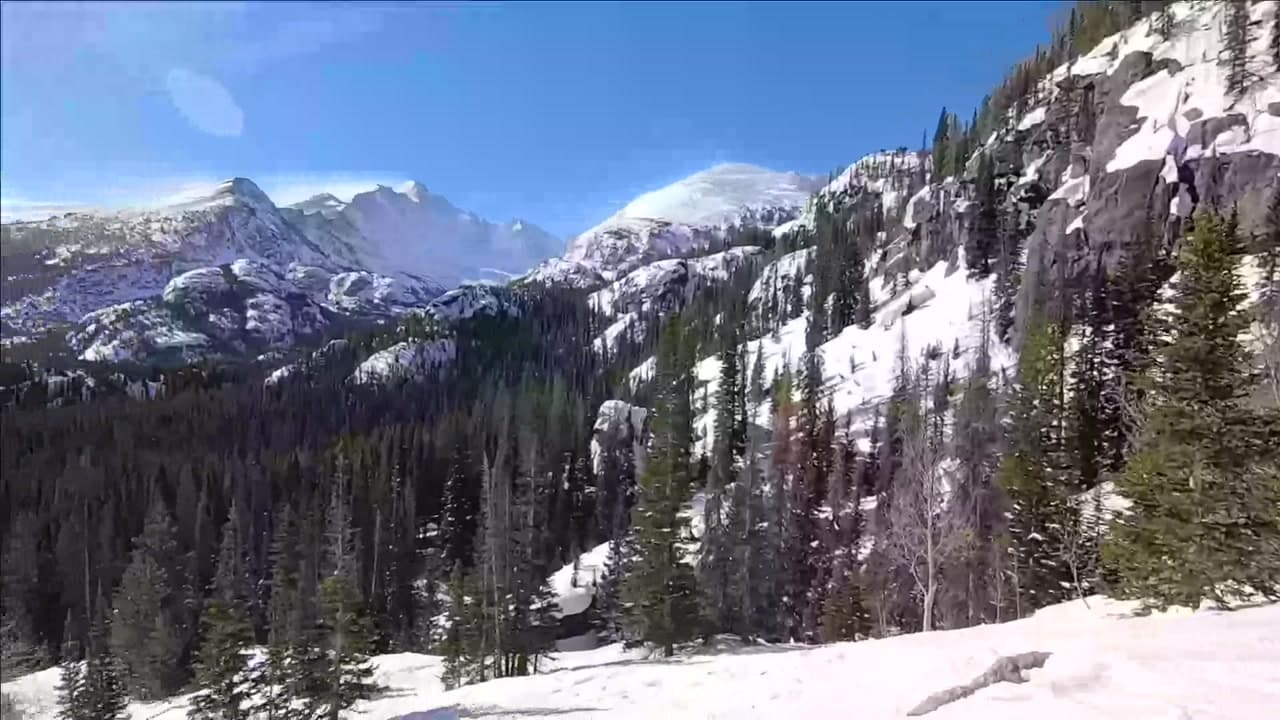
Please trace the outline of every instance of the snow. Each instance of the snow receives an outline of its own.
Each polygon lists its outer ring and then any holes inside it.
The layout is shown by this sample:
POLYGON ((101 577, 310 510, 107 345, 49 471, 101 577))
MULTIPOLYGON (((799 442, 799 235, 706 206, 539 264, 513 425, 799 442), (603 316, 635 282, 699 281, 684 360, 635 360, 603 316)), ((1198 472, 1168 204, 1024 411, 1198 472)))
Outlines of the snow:
POLYGON ((632 387, 652 379, 656 370, 656 357, 650 357, 628 373, 628 382, 632 387))
POLYGON ((598 437, 603 433, 615 433, 622 424, 630 425, 625 429, 633 442, 633 457, 639 463, 643 457, 645 445, 646 420, 648 413, 648 409, 619 400, 606 400, 601 405, 597 412, 590 444, 590 454, 592 461, 593 472, 600 473, 602 469, 602 454, 603 450, 598 437))
MULTIPOLYGON (((374 658, 374 679, 387 689, 377 698, 361 702, 343 717, 384 720, 414 713, 499 720, 523 720, 530 717, 609 718, 618 720, 846 717, 897 719, 934 692, 970 681, 1000 657, 1033 650, 1052 653, 1042 669, 1030 671, 1024 684, 999 683, 941 708, 928 716, 940 720, 1171 720, 1269 720, 1280 701, 1280 605, 1266 605, 1229 612, 1176 610, 1138 618, 1132 604, 1094 597, 1042 609, 1029 618, 1003 624, 819 646, 745 644, 723 636, 707 648, 685 647, 674 658, 661 659, 642 649, 627 650, 616 644, 581 652, 560 652, 535 676, 497 680, 445 692, 440 681, 442 661, 439 657, 404 653, 374 658)), ((53 719, 59 669, 53 668, 5 682, 3 689, 35 720, 53 719)), ((132 703, 128 713, 133 720, 181 720, 186 717, 188 697, 157 703, 132 703)))
POLYGON ((350 379, 353 383, 371 383, 386 382, 401 378, 420 377, 433 369, 453 360, 456 348, 453 340, 446 338, 417 343, 401 342, 371 355, 356 368, 350 379))
MULTIPOLYGON (((966 374, 979 338, 980 317, 984 300, 992 294, 992 278, 972 282, 962 269, 951 270, 947 262, 940 262, 915 278, 911 288, 881 302, 869 328, 850 327, 819 347, 824 374, 823 393, 832 400, 837 418, 851 413, 854 427, 866 429, 871 421, 870 410, 892 394, 899 342, 906 341, 908 356, 915 362, 930 345, 950 354, 958 344, 961 357, 952 360, 952 369, 960 376, 966 374)), ((806 319, 801 316, 782 325, 776 340, 770 335, 745 343, 739 357, 754 358, 760 351, 766 380, 780 372, 785 365, 796 371, 805 350, 806 319)), ((704 393, 713 398, 719 381, 719 359, 714 356, 703 359, 695 366, 696 398, 704 393)), ((714 438, 713 414, 708 407, 694 420, 701 451, 709 449, 714 438)), ((1014 359, 1011 351, 994 337, 990 338, 993 370, 1012 366, 1014 359)), ((757 409, 756 422, 765 427, 771 423, 767 407, 757 409)), ((632 371, 633 378, 652 371, 643 366, 632 371)), ((872 287, 884 288, 884 278, 879 276, 872 281, 872 287)))
POLYGON ((1017 130, 1027 130, 1043 122, 1046 118, 1047 109, 1043 106, 1034 109, 1027 113, 1018 124, 1017 130))
MULTIPOLYGON (((766 266, 762 271, 748 293, 748 302, 757 303, 766 295, 771 285, 781 289, 792 285, 800 273, 804 272, 814 253, 813 248, 805 248, 784 255, 766 266)), ((811 289, 811 276, 805 275, 803 279, 805 283, 804 294, 806 300, 811 289)))
POLYGON ((607 351, 611 352, 617 348, 620 338, 635 327, 639 317, 634 313, 628 312, 620 315, 597 337, 593 341, 593 348, 598 354, 607 351))
POLYGON ((728 163, 714 166, 657 190, 642 194, 624 207, 611 219, 659 219, 692 226, 719 226, 736 223, 744 208, 802 207, 819 184, 812 179, 795 173, 782 173, 751 165, 728 163))
POLYGON ((795 229, 799 226, 799 219, 793 219, 779 225, 772 230, 772 234, 775 239, 780 239, 795 229))
POLYGON ((210 297, 230 290, 221 268, 215 267, 202 267, 181 274, 168 281, 162 292, 162 298, 166 303, 177 304, 188 302, 206 302, 210 297))
POLYGON ((463 286, 447 292, 431 301, 427 310, 438 319, 455 321, 472 317, 477 314, 496 315, 500 312, 510 312, 514 310, 503 298, 499 297, 499 291, 489 286, 481 284, 463 286))
POLYGON ((1069 235, 1074 232, 1079 230, 1083 230, 1084 224, 1084 220, 1086 213, 1081 213, 1069 223, 1065 231, 1065 234, 1069 235))
POLYGON ((822 182, 793 173, 781 173, 743 164, 722 164, 692 175, 658 190, 641 195, 611 217, 574 238, 559 262, 545 263, 533 272, 530 279, 549 280, 561 275, 573 276, 582 272, 575 265, 585 266, 609 282, 648 263, 668 258, 683 258, 723 246, 730 226, 778 227, 794 220, 822 182))
POLYGON ((1064 172, 1060 186, 1047 199, 1062 199, 1074 206, 1080 206, 1084 204, 1087 198, 1090 186, 1090 179, 1088 174, 1081 169, 1073 166, 1064 172))
MULTIPOLYGON (((1171 154, 1176 158, 1259 151, 1280 156, 1280 119, 1268 112, 1269 105, 1280 100, 1280 78, 1267 55, 1266 32, 1254 32, 1254 41, 1250 48, 1249 71, 1258 77, 1240 99, 1233 99, 1227 92, 1227 71, 1220 59, 1224 54, 1225 3, 1175 4, 1179 28, 1168 41, 1161 40, 1145 18, 1128 30, 1111 37, 1090 53, 1091 58, 1103 57, 1115 47, 1118 59, 1107 68, 1112 73, 1126 54, 1137 51, 1151 52, 1156 59, 1174 59, 1182 68, 1174 72, 1167 69, 1132 84, 1120 99, 1123 104, 1136 108, 1141 127, 1122 144, 1106 165, 1107 172, 1115 172, 1147 160, 1156 160, 1171 154), (1212 140, 1208 148, 1187 148, 1187 139, 1194 123, 1231 114, 1243 115, 1243 124, 1212 140)), ((1278 5, 1275 1, 1250 4, 1250 13, 1255 27, 1269 28, 1278 5)))
POLYGON ((607 316, 629 311, 647 311, 653 302, 677 299, 680 305, 689 300, 696 291, 708 285, 727 280, 734 270, 749 260, 762 254, 764 250, 755 246, 741 246, 698 258, 661 260, 642 266, 611 284, 591 294, 589 300, 590 306, 607 316))
POLYGON ((609 543, 603 543, 593 548, 580 556, 576 567, 571 563, 552 574, 548 582, 558 605, 560 616, 580 614, 588 608, 594 596, 597 583, 604 576, 609 552, 609 543))

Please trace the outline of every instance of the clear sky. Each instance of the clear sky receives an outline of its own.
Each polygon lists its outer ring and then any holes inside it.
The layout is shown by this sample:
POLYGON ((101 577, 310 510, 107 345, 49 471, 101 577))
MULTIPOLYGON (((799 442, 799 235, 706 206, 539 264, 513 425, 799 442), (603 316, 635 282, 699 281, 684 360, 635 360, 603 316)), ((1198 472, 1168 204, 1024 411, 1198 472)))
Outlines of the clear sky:
POLYGON ((192 4, 4 4, 0 21, 0 188, 6 215, 51 205, 143 204, 236 174, 253 178, 279 202, 293 202, 328 187, 341 196, 366 186, 416 179, 465 208, 497 221, 520 217, 565 237, 597 223, 637 195, 723 161, 822 175, 878 148, 917 145, 944 105, 967 115, 1012 64, 1046 39, 1055 2, 510 3, 216 3, 192 4))

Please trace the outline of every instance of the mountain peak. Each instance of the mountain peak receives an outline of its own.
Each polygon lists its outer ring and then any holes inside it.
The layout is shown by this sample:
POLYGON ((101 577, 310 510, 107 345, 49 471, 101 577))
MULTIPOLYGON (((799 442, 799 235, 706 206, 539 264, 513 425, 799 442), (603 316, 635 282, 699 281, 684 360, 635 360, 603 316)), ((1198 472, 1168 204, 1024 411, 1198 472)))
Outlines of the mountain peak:
POLYGON ((217 186, 212 194, 215 198, 228 196, 255 202, 270 201, 267 195, 250 179, 243 177, 235 177, 222 182, 217 186))
POLYGON ((659 219, 693 226, 715 226, 733 222, 745 207, 799 207, 822 184, 819 180, 790 172, 780 172, 745 163, 721 163, 696 173, 662 188, 640 195, 616 214, 611 220, 634 219, 659 219))
POLYGON ((416 202, 420 202, 429 195, 429 191, 425 185, 418 181, 414 180, 401 184, 396 190, 400 193, 407 196, 416 202))

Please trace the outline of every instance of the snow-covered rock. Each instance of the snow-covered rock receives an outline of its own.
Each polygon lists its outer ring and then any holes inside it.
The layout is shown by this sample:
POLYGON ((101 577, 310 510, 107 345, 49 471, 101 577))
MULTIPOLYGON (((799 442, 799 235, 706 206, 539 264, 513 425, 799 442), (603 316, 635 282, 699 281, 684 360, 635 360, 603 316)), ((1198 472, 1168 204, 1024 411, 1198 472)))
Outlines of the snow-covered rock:
POLYGON ((501 313, 519 313, 518 307, 512 302, 510 290, 489 284, 468 284, 447 292, 432 300, 427 306, 427 311, 439 320, 446 321, 455 321, 469 318, 478 315, 497 315, 501 313))
POLYGON ((770 292, 775 290, 783 297, 790 297, 797 282, 803 283, 802 296, 806 302, 812 287, 812 276, 807 270, 815 251, 810 247, 786 254, 765 266, 748 293, 748 301, 756 306, 770 292))
POLYGON ((604 454, 630 449, 634 463, 640 463, 644 455, 648 431, 648 409, 619 400, 605 400, 597 411, 590 444, 593 472, 598 473, 602 471, 604 454))
POLYGON ((384 383, 405 379, 418 378, 452 361, 455 355, 456 347, 452 339, 444 338, 422 342, 401 342, 371 355, 356 368, 350 379, 353 383, 384 383))
POLYGON ((822 182, 793 173, 780 173, 745 164, 721 164, 636 198, 617 213, 573 239, 563 257, 540 266, 530 275, 534 279, 573 278, 582 284, 594 271, 610 282, 648 263, 662 259, 693 256, 723 247, 730 227, 774 228, 794 218, 822 182))
POLYGON ((728 279, 734 271, 763 254, 763 249, 753 246, 741 246, 698 258, 661 260, 643 266, 592 294, 588 300, 593 308, 609 316, 622 313, 647 311, 656 306, 663 309, 679 308, 689 301, 698 291, 728 279))

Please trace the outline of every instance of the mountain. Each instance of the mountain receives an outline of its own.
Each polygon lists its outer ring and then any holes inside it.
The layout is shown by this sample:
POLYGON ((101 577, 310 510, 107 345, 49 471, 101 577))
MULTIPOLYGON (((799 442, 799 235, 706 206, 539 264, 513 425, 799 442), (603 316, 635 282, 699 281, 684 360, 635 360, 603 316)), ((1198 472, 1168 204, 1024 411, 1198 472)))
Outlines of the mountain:
POLYGON ((724 245, 732 228, 773 228, 795 218, 821 181, 793 173, 782 173, 746 164, 720 164, 664 187, 641 195, 611 217, 573 239, 563 257, 543 264, 525 277, 530 280, 591 286, 600 281, 612 281, 651 261, 698 254, 724 245))
POLYGON ((289 207, 277 207, 252 180, 236 178, 162 208, 105 213, 75 212, 33 222, 3 224, 3 289, 0 293, 0 327, 7 350, 57 330, 75 329, 69 338, 73 351, 87 359, 145 358, 153 351, 169 354, 167 348, 182 347, 181 357, 282 344, 321 333, 341 316, 386 317, 420 305, 463 281, 514 276, 560 249, 560 241, 531 223, 517 220, 499 226, 460 209, 416 182, 396 191, 381 185, 346 202, 326 193, 289 207), (217 292, 200 294, 176 315, 165 288, 186 286, 194 278, 221 278, 231 283, 217 292), (271 315, 272 333, 256 332, 248 314, 261 311, 271 315), (271 281, 258 287, 238 282, 237 265, 271 281), (300 308, 300 297, 313 304, 296 324, 284 307, 300 308))
POLYGON ((284 209, 287 216, 319 244, 349 255, 350 259, 375 272, 391 275, 401 269, 428 276, 450 287, 469 281, 486 279, 507 280, 560 251, 564 243, 530 222, 517 219, 499 225, 457 208, 441 195, 433 194, 423 184, 411 181, 397 190, 381 185, 370 191, 357 194, 347 203, 329 194, 320 194, 284 209))
MULTIPOLYGON (((762 218, 773 197, 701 203, 704 178, 649 204, 672 218, 616 217, 520 282, 456 288, 388 330, 332 341, 312 354, 266 354, 258 364, 151 370, 94 367, 74 375, 0 364, 0 381, 19 379, 0 442, 6 497, 6 649, 33 671, 3 687, 46 715, 58 671, 47 667, 96 586, 110 590, 120 660, 150 669, 158 656, 119 641, 167 630, 174 670, 213 615, 182 591, 221 577, 271 584, 271 606, 315 610, 315 587, 354 588, 353 661, 367 640, 383 691, 349 709, 370 716, 546 715, 779 717, 856 706, 870 717, 1080 717, 1268 717, 1280 691, 1268 677, 1240 679, 1240 668, 1274 667, 1280 614, 1269 579, 1280 576, 1274 414, 1280 403, 1280 277, 1266 271, 1280 249, 1280 2, 1253 3, 1080 3, 1047 48, 1013 67, 969 123, 945 112, 933 148, 865 153, 785 213, 762 218), (136 586, 143 572, 164 572, 170 603, 136 586)), ((138 334, 159 345, 187 331, 227 344, 307 331, 313 311, 333 322, 401 303, 392 276, 297 265, 282 273, 267 259, 198 266, 138 306, 138 334)), ((168 687, 132 709, 156 718, 185 716, 190 681, 177 672, 168 687)), ((364 232, 303 237, 325 259, 366 253, 364 232)), ((344 215, 345 203, 321 196, 295 212, 322 227, 344 215)), ((298 665, 303 691, 325 679, 298 665)), ((253 613, 251 593, 234 593, 239 612, 253 613)))

